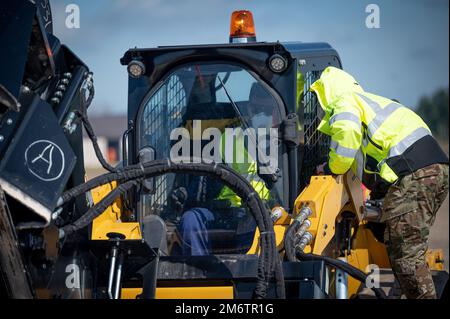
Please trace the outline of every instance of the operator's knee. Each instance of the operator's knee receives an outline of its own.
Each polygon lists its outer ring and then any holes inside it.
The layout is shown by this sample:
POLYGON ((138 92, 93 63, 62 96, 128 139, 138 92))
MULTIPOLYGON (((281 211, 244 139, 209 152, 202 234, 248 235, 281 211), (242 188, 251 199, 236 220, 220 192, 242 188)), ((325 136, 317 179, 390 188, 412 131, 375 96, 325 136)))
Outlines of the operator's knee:
POLYGON ((188 210, 182 215, 180 223, 180 226, 183 233, 187 231, 196 231, 201 230, 203 226, 200 218, 195 210, 188 210))
POLYGON ((209 210, 202 208, 195 208, 185 212, 182 217, 180 223, 180 230, 182 238, 182 249, 183 255, 193 255, 191 256, 207 255, 210 250, 210 246, 207 228, 207 223, 212 220, 213 216, 209 210))
POLYGON ((206 229, 207 223, 214 219, 212 212, 205 208, 194 208, 185 212, 182 217, 180 222, 182 230, 188 230, 197 231, 206 229))

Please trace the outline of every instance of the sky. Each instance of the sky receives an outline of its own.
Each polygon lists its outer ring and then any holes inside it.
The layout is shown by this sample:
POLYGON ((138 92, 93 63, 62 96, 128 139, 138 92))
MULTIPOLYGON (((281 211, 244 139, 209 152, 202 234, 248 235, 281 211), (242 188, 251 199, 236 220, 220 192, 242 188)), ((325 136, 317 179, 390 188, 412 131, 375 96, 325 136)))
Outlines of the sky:
POLYGON ((140 48, 170 45, 219 43, 228 43, 230 16, 234 10, 251 9, 255 22, 258 41, 278 41, 327 42, 337 50, 342 61, 344 70, 352 74, 366 91, 399 100, 404 104, 414 108, 422 96, 431 94, 439 88, 449 88, 449 0, 443 0, 298 0, 130 0, 52 0, 51 4, 54 18, 54 34, 82 59, 94 73, 96 95, 90 111, 97 114, 124 114, 127 108, 127 69, 118 61, 129 48, 140 48), (80 28, 67 28, 65 23, 67 15, 66 6, 70 4, 77 4, 80 10, 80 28), (366 28, 366 7, 370 4, 376 4, 380 11, 380 28, 366 28))

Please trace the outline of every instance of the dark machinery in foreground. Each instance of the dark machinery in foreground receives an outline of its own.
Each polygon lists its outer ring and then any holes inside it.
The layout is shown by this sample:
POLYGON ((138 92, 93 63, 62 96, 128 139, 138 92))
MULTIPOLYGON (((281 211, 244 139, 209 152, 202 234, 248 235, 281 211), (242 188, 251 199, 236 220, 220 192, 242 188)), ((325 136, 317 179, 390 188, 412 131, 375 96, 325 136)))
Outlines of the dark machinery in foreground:
MULTIPOLYGON (((257 42, 250 13, 242 10, 233 14, 230 44, 183 46, 128 50, 121 60, 129 72, 128 130, 124 133, 122 166, 112 167, 103 159, 87 116, 87 109, 94 95, 92 74, 84 63, 52 34, 51 13, 48 1, 22 0, 0 5, 0 188, 0 288, 3 295, 18 298, 281 298, 354 298, 368 281, 367 266, 389 268, 384 246, 376 236, 378 211, 376 205, 366 208, 359 181, 353 176, 314 176, 314 168, 326 158, 329 140, 317 132, 319 105, 309 87, 327 66, 342 67, 338 53, 326 43, 277 43, 257 42), (251 98, 255 87, 271 101, 263 124, 277 131, 277 169, 266 173, 239 166, 189 158, 188 163, 168 160, 177 141, 172 132, 184 132, 188 146, 204 148, 207 143, 206 129, 215 129, 220 137, 229 128, 249 129, 258 108, 251 98), (184 223, 191 184, 199 180, 207 192, 193 191, 206 195, 195 202, 213 213, 206 230, 209 245, 207 254, 187 254, 184 223), (97 156, 108 173, 85 182, 82 139, 83 125, 93 143, 97 156), (261 185, 267 194, 255 193, 255 185, 261 185)), ((439 252, 429 254, 430 267, 443 269, 439 252)), ((373 289, 377 298, 386 296, 375 284, 373 289)))

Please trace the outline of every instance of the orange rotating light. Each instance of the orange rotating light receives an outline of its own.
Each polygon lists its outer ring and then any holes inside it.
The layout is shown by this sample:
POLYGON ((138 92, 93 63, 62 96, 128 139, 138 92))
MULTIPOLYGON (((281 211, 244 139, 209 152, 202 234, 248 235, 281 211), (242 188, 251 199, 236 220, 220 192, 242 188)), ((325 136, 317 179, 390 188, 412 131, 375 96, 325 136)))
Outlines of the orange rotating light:
POLYGON ((230 31, 230 43, 241 43, 256 42, 256 38, 255 27, 252 13, 247 10, 240 10, 238 11, 234 11, 231 16, 230 31))

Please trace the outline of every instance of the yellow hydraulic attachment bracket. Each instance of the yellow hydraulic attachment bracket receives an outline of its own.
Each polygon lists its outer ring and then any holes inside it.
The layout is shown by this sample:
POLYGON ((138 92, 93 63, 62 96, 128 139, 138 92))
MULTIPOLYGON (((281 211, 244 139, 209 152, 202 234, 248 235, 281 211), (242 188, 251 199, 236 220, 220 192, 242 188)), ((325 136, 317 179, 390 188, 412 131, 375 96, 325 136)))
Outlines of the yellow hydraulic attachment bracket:
MULTIPOLYGON (((92 222, 92 229, 91 240, 108 240, 107 233, 119 233, 124 235, 126 239, 142 239, 140 224, 137 222, 122 222, 121 218, 122 214, 122 204, 120 198, 111 205, 99 216, 92 222)), ((111 182, 113 183, 106 184, 96 188, 92 191, 93 202, 96 204, 105 196, 116 187, 116 182, 111 182)))
POLYGON ((427 252, 426 256, 426 260, 428 265, 431 270, 437 270, 439 271, 444 270, 444 257, 443 250, 441 249, 429 249, 427 252))
POLYGON ((343 208, 349 201, 349 196, 345 188, 343 176, 312 176, 310 183, 297 198, 294 205, 294 212, 295 216, 300 213, 302 207, 309 207, 312 213, 308 218, 310 224, 308 231, 312 236, 311 244, 306 246, 304 251, 307 253, 311 252, 319 255, 323 254, 329 243, 334 237, 336 220, 343 208))
MULTIPOLYGON (((301 212, 302 207, 309 207, 312 214, 308 217, 310 226, 307 230, 312 236, 309 244, 305 246, 304 252, 327 256, 335 258, 339 257, 335 240, 336 224, 342 219, 341 214, 345 212, 354 214, 355 220, 351 230, 352 238, 351 252, 345 257, 347 262, 365 272, 370 270, 369 265, 375 265, 380 268, 390 267, 385 245, 375 238, 371 230, 366 228, 367 222, 363 220, 363 211, 364 203, 362 185, 353 173, 349 172, 345 175, 337 176, 315 176, 311 177, 310 183, 296 199, 294 209, 294 218, 301 212)), ((348 286, 348 296, 350 297, 359 290, 361 283, 355 279, 349 277, 348 286)))
MULTIPOLYGON (((283 239, 284 241, 284 235, 286 230, 290 224, 291 218, 285 210, 282 207, 278 206, 272 210, 272 216, 277 209, 279 214, 280 215, 274 223, 274 228, 276 244, 278 251, 282 251, 284 247, 283 239)), ((259 242, 260 233, 258 227, 255 232, 254 239, 252 245, 246 254, 258 254, 260 249, 259 242)))

